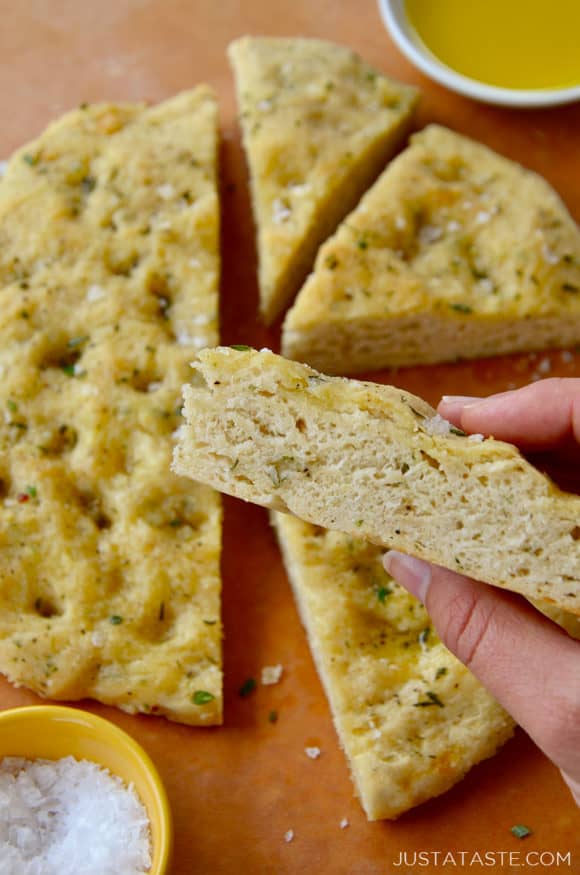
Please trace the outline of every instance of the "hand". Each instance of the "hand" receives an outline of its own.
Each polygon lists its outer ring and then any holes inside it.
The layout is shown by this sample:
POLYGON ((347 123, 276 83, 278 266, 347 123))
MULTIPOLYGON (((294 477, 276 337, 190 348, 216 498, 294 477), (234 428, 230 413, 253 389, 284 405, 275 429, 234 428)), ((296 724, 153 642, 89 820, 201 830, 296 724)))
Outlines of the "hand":
MULTIPOLYGON (((443 642, 477 677, 559 768, 576 801, 580 806, 580 643, 532 607, 524 598, 395 551, 390 551, 384 558, 385 568, 398 582, 424 603, 443 642)), ((548 379, 518 390, 484 398, 444 397, 438 407, 439 414, 468 433, 481 433, 517 444, 525 452, 548 452, 555 457, 572 454, 580 463, 580 379, 548 379)))

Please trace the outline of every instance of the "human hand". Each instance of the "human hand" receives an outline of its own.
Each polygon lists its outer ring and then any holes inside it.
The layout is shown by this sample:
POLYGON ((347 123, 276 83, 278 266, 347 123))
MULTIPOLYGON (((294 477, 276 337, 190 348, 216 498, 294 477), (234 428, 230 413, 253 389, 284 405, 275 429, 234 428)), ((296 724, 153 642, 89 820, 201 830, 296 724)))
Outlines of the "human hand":
MULTIPOLYGON (((425 604, 441 640, 477 677, 559 768, 580 807, 580 643, 536 610, 521 596, 493 587, 401 553, 390 551, 384 558, 385 568, 397 581, 425 604)), ((580 379, 547 379, 516 390, 481 399, 461 396, 444 396, 438 408, 439 414, 468 433, 481 433, 516 444, 526 453, 547 453, 556 459, 560 457, 580 459, 580 379)))

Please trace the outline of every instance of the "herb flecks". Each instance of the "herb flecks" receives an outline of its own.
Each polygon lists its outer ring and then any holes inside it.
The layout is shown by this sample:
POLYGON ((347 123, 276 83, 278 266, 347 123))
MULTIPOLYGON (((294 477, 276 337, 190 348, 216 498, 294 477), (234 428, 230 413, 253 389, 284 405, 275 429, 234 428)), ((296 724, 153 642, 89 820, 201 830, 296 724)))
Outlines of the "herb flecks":
POLYGON ((461 429, 454 426, 451 426, 449 430, 450 434, 463 437, 467 436, 466 432, 465 432, 461 429))
POLYGON ((243 683, 239 689, 239 693, 240 697, 245 698, 249 696, 255 690, 257 685, 256 680, 252 677, 248 677, 243 683))
POLYGON ((522 824, 517 824, 512 826, 510 830, 511 832, 516 838, 521 839, 525 838, 530 835, 532 835, 532 830, 526 826, 522 824))
POLYGON ((444 704, 434 691, 427 691, 426 694, 427 699, 421 700, 414 704, 414 707, 424 707, 437 706, 443 708, 444 704))
POLYGON ((123 623, 123 617, 119 615, 111 615, 109 618, 109 622, 113 625, 119 625, 123 623))
POLYGON ((215 696, 211 692, 204 690, 196 690, 192 696, 192 702, 196 705, 204 705, 209 703, 215 699, 215 696))
POLYGON ((377 597, 380 603, 383 604, 385 603, 387 596, 392 594, 393 590, 387 586, 381 586, 377 591, 377 597))
POLYGON ((466 314, 470 314, 473 312, 473 308, 469 305, 460 302, 456 302, 449 305, 451 309, 459 313, 466 314))
POLYGON ((231 343, 230 348, 235 350, 238 351, 251 351, 252 348, 248 345, 242 344, 232 344, 231 343))
POLYGON ((271 710, 268 715, 268 719, 269 723, 273 724, 277 723, 278 719, 278 712, 275 710, 271 710))

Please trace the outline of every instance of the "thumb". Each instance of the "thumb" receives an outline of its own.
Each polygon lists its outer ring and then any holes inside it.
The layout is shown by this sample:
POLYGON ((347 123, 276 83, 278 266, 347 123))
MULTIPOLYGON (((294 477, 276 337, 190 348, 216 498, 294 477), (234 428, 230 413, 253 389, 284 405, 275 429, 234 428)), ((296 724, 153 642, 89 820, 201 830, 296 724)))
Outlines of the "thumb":
POLYGON ((576 800, 580 804, 580 752, 580 644, 534 609, 523 598, 392 550, 384 557, 385 568, 397 581, 425 604, 441 640, 472 672, 563 772, 576 800))

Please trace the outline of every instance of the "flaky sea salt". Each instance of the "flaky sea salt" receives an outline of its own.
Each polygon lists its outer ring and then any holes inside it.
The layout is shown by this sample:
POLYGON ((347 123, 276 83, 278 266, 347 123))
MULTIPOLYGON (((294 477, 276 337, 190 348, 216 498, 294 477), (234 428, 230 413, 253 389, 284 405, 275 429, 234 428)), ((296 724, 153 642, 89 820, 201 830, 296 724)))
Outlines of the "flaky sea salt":
POLYGON ((340 822, 339 826, 340 826, 341 829, 344 829, 348 827, 349 825, 349 821, 345 816, 340 822))
POLYGON ((97 284, 92 284, 89 288, 87 292, 86 297, 87 302, 91 303, 101 299, 105 296, 105 292, 103 288, 97 284))
POLYGON ((423 423, 425 430, 429 433, 435 435, 445 435, 449 434, 452 427, 451 423, 438 414, 430 418, 426 418, 423 423))
POLYGON ((162 199, 167 200, 171 199, 175 195, 175 191, 174 187, 170 183, 166 183, 157 187, 157 193, 162 199))
POLYGON ((272 207, 272 219, 275 224, 280 224, 288 220, 291 215, 291 209, 283 201, 278 198, 274 200, 272 207))
POLYGON ((290 829, 288 830, 287 830, 284 836, 285 843, 289 843, 293 841, 294 837, 294 830, 290 829))
POLYGON ((151 864, 149 824, 145 809, 132 786, 126 787, 120 779, 95 763, 67 757, 56 761, 4 758, 0 764, 0 872, 22 875, 145 875, 151 864))
POLYGON ((313 760, 319 758, 321 754, 320 748, 315 746, 311 747, 306 747, 305 752, 306 756, 313 760))
POLYGON ((262 685, 272 685, 276 684, 280 681, 283 671, 283 666, 280 664, 269 666, 264 666, 261 671, 261 681, 262 685))

